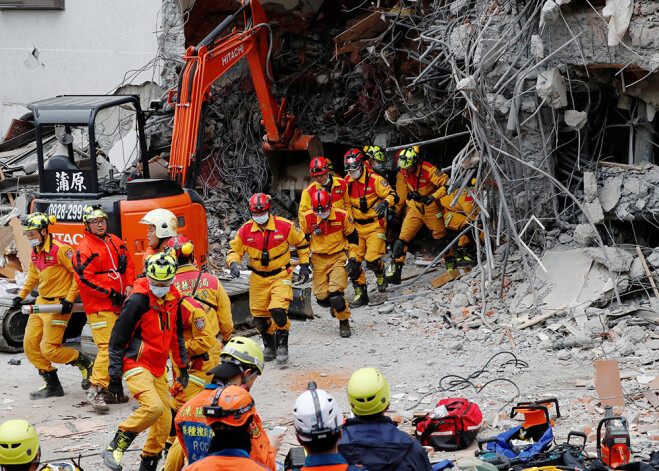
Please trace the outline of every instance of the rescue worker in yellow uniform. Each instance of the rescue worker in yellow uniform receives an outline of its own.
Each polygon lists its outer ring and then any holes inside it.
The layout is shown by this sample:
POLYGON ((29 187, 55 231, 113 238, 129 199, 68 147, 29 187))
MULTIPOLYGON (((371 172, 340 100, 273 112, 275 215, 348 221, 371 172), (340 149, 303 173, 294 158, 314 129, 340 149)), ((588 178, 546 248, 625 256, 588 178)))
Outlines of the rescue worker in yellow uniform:
MULTIPOLYGON (((394 270, 389 280, 394 284, 400 284, 403 265, 410 241, 424 225, 432 232, 432 236, 437 242, 437 246, 441 251, 446 245, 446 232, 440 200, 446 193, 445 185, 449 177, 430 163, 419 160, 418 146, 399 151, 397 164, 407 186, 406 202, 407 210, 402 226, 399 238, 394 244, 392 256, 395 260, 394 270)), ((447 265, 447 269, 455 269, 447 265)))
POLYGON ((144 254, 144 265, 146 265, 146 259, 152 255, 163 251, 167 244, 170 238, 177 235, 178 225, 176 216, 169 210, 162 208, 157 208, 146 213, 139 223, 148 225, 147 240, 148 246, 144 254))
POLYGON ((62 304, 62 313, 43 313, 35 312, 29 316, 25 330, 23 346, 27 358, 38 370, 45 383, 39 390, 30 393, 30 399, 40 399, 55 396, 63 396, 64 392, 53 363, 74 365, 79 368, 82 374, 82 387, 85 391, 91 387, 90 379, 92 374, 93 361, 77 350, 61 345, 63 337, 71 315, 73 304, 79 292, 78 286, 75 280, 72 261, 74 253, 72 248, 52 236, 48 230, 48 226, 56 222, 55 217, 42 213, 33 213, 28 215, 23 228, 32 248, 31 259, 25 284, 17 296, 13 299, 12 306, 18 308, 30 292, 38 285, 39 293, 35 305, 62 304))
POLYGON ((332 206, 350 212, 350 205, 347 194, 347 186, 344 179, 332 174, 330 161, 324 157, 316 157, 311 161, 310 172, 314 182, 305 189, 302 194, 299 206, 298 217, 301 225, 302 223, 303 215, 312 208, 311 199, 314 194, 320 189, 324 189, 330 194, 332 206))
POLYGON ((323 189, 318 189, 311 197, 312 209, 305 212, 300 222, 300 228, 303 233, 310 235, 311 260, 313 267, 313 291, 319 305, 330 308, 330 314, 338 319, 340 336, 346 339, 352 335, 349 322, 350 310, 345 300, 344 291, 347 286, 348 278, 345 268, 347 259, 346 250, 350 249, 352 258, 358 247, 359 239, 350 214, 333 206, 329 193, 323 189))
POLYGON ((293 223, 287 219, 270 214, 271 203, 270 196, 258 192, 250 198, 248 206, 253 219, 244 224, 238 231, 227 254, 227 262, 231 275, 236 278, 240 276, 239 263, 246 252, 249 256, 251 273, 249 298, 250 308, 256 327, 263 339, 265 361, 271 361, 276 358, 278 364, 282 365, 288 362, 288 340, 290 324, 287 313, 293 294, 289 246, 296 246, 300 262, 300 276, 307 282, 311 272, 309 266, 309 246, 303 234, 298 231, 293 223))
MULTIPOLYGON (((398 237, 402 222, 402 217, 397 216, 400 202, 400 195, 399 191, 400 183, 397 178, 399 174, 396 167, 391 168, 387 161, 386 155, 383 149, 375 145, 364 147, 364 154, 373 171, 386 179, 389 184, 395 189, 395 205, 388 208, 387 212, 386 231, 386 241, 387 245, 392 244, 398 237)), ((403 180, 402 187, 406 187, 403 180)))
MULTIPOLYGON (((453 192, 444 196, 440 200, 443 207, 443 216, 446 229, 451 233, 458 233, 465 229, 468 225, 474 225, 480 211, 477 205, 475 205, 472 193, 474 187, 463 189, 455 204, 450 206, 459 190, 458 188, 453 192)), ((467 234, 463 234, 458 240, 457 257, 457 266, 471 266, 476 264, 475 256, 472 251, 474 243, 467 234)))
POLYGON ((365 166, 363 153, 358 149, 352 149, 344 155, 344 167, 348 173, 346 180, 353 218, 359 237, 359 243, 354 257, 350 257, 347 267, 349 277, 353 282, 355 296, 349 307, 357 307, 368 304, 368 297, 365 274, 361 267, 361 263, 365 259, 368 268, 375 273, 378 290, 382 292, 386 290, 386 283, 384 265, 381 258, 386 252, 386 239, 385 230, 387 209, 395 204, 395 194, 388 182, 381 176, 368 170, 365 166))

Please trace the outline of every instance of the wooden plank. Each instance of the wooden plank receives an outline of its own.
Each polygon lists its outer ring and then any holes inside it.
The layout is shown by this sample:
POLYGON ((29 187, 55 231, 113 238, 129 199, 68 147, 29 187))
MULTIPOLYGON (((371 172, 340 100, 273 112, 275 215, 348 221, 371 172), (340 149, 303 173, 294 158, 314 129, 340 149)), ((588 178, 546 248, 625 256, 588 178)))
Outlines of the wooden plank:
POLYGON ((601 166, 616 168, 620 168, 629 170, 644 171, 643 167, 636 165, 632 165, 613 162, 610 162, 600 161, 599 164, 601 166))
POLYGON ((619 369, 617 361, 613 360, 595 360, 595 372, 594 383, 596 391, 601 402, 601 406, 611 405, 613 407, 625 407, 619 369))
POLYGON ((641 250, 640 246, 636 245, 636 250, 638 254, 651 285, 656 298, 659 299, 659 290, 658 290, 651 272, 648 266, 645 258, 641 250))
POLYGON ((471 271, 472 267, 467 266, 465 267, 461 267, 455 270, 450 271, 433 280, 431 283, 434 288, 438 288, 449 282, 461 277, 462 276, 471 271))
POLYGON ((349 42, 358 39, 365 39, 364 34, 380 22, 382 22, 384 27, 386 25, 382 19, 382 11, 377 11, 372 13, 345 31, 334 38, 334 41, 337 45, 342 42, 349 42))
POLYGON ((23 268, 23 272, 27 273, 31 259, 32 248, 23 233, 23 228, 18 218, 13 218, 9 223, 9 225, 13 231, 18 257, 23 268))
POLYGON ((516 345, 513 337, 509 327, 507 326, 504 327, 504 328, 507 335, 512 346, 515 347, 516 347, 516 345))
POLYGON ((537 324, 561 311, 567 307, 567 303, 557 309, 550 311, 535 318, 525 322, 517 326, 517 329, 520 330, 531 326, 537 324))

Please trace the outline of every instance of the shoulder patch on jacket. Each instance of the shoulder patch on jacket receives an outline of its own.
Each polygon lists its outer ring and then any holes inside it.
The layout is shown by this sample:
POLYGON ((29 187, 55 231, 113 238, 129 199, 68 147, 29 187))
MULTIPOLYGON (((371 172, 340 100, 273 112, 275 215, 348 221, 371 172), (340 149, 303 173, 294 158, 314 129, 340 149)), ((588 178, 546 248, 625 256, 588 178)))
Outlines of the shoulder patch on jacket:
POLYGON ((73 251, 72 249, 68 249, 65 253, 66 257, 70 259, 74 258, 73 257, 73 251))
POLYGON ((197 330, 202 331, 205 329, 206 323, 205 318, 203 317, 198 317, 200 318, 196 318, 194 323, 197 330))

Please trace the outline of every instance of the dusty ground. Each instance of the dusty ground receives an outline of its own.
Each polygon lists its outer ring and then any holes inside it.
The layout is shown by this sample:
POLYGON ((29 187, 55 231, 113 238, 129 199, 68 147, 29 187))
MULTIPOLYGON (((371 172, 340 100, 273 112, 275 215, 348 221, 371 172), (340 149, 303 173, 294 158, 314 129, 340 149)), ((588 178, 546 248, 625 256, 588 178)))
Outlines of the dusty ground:
MULTIPOLYGON (((508 418, 512 402, 549 396, 558 397, 563 417, 556 422, 555 435, 562 444, 569 430, 592 430, 601 416, 592 386, 593 361, 576 350, 570 358, 559 359, 556 353, 537 350, 529 333, 513 332, 517 347, 513 348, 506 338, 498 347, 495 343, 498 332, 489 332, 483 327, 466 332, 448 328, 439 315, 427 310, 432 294, 412 299, 354 310, 351 320, 354 335, 349 339, 341 339, 338 334, 338 321, 330 317, 328 311, 314 304, 314 311, 319 317, 311 321, 292 321, 290 342, 290 362, 288 368, 280 369, 270 362, 252 391, 267 430, 279 424, 289 427, 281 451, 286 451, 295 441, 291 424, 292 407, 298 394, 304 390, 308 381, 316 381, 319 387, 328 389, 347 413, 346 384, 351 373, 364 366, 374 366, 384 373, 390 385, 392 401, 390 411, 405 418, 402 429, 410 430, 409 421, 414 411, 431 410, 436 402, 443 397, 464 396, 480 404, 486 424, 479 435, 484 439, 514 425, 508 418), (510 355, 501 356, 473 382, 478 387, 497 377, 513 381, 521 392, 517 399, 514 385, 500 380, 488 385, 479 393, 472 387, 454 392, 438 390, 439 379, 446 375, 468 376, 481 369, 492 355, 505 350, 513 352, 518 359, 528 363, 528 367, 510 365, 498 367, 514 357, 510 355)), ((102 469, 100 451, 111 439, 118 423, 130 413, 136 402, 112 407, 111 414, 97 416, 86 402, 86 393, 81 390, 78 370, 68 366, 60 367, 60 377, 67 395, 61 398, 30 402, 27 393, 41 385, 36 369, 22 355, 0 354, 0 362, 4 386, 0 391, 0 419, 23 418, 33 423, 41 436, 44 459, 53 460, 82 454, 84 469, 102 469), (7 365, 11 358, 22 359, 20 366, 7 365)), ((126 458, 126 470, 138 469, 139 451, 147 435, 143 433, 135 442, 132 452, 126 458)), ((415 290, 427 289, 434 274, 426 277, 415 290)), ((649 374, 653 368, 638 366, 632 372, 649 374)), ((430 460, 437 461, 454 455, 437 453, 430 460)))

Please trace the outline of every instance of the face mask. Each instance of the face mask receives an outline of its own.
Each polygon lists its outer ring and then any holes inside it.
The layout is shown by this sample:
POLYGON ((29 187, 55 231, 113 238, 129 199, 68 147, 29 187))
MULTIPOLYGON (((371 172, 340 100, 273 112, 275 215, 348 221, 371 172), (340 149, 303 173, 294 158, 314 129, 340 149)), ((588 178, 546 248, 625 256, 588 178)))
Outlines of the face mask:
POLYGON ((154 296, 159 297, 157 298, 162 298, 169 292, 170 288, 169 286, 161 287, 150 285, 150 289, 154 296))
POLYGON ((330 177, 328 173, 327 178, 322 184, 322 186, 328 186, 330 182, 330 177))
POLYGON ((356 169, 358 170, 352 170, 348 171, 349 176, 355 180, 357 180, 361 175, 361 169, 356 169))
POLYGON ((331 212, 331 210, 327 210, 329 211, 318 213, 317 212, 317 216, 323 220, 328 218, 331 212))
POLYGON ((268 222, 269 218, 269 213, 266 213, 266 214, 259 216, 252 216, 252 219, 258 224, 265 224, 268 222))
POLYGON ((36 247, 40 245, 41 241, 39 238, 35 238, 37 239, 28 239, 30 244, 32 247, 36 247))

